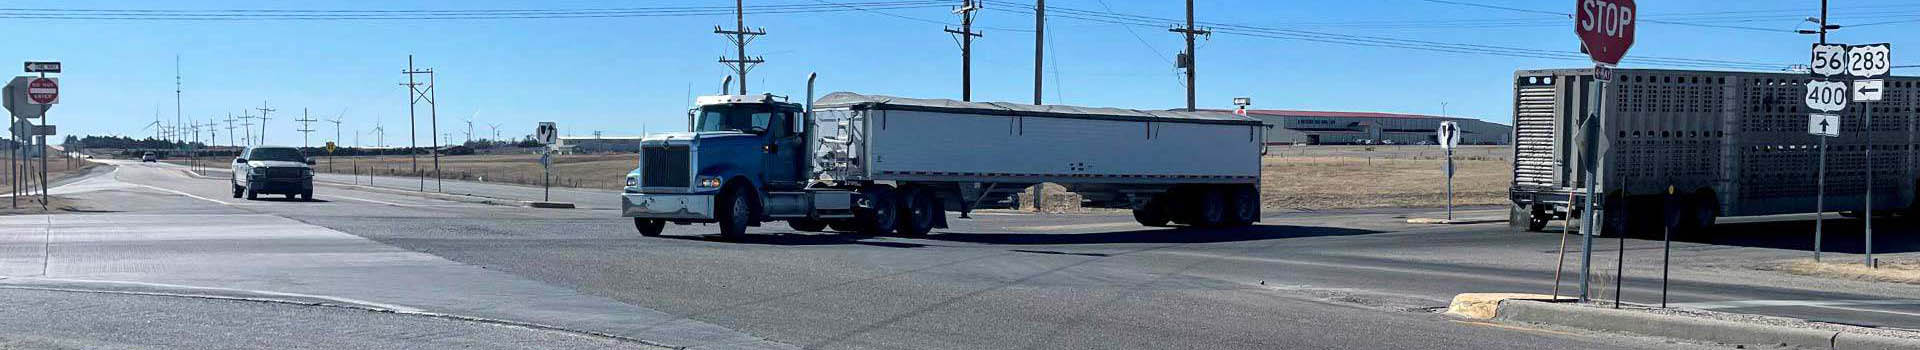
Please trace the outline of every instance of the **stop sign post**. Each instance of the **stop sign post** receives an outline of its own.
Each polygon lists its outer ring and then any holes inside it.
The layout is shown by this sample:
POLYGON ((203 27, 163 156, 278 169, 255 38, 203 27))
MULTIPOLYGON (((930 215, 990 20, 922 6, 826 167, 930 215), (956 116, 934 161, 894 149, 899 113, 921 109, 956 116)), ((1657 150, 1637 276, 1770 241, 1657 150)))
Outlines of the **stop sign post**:
MULTIPOLYGON (((1608 108, 1606 83, 1613 78, 1611 68, 1617 65, 1634 43, 1637 8, 1633 0, 1576 0, 1574 29, 1582 44, 1582 49, 1595 63, 1594 79, 1591 88, 1598 93, 1592 94, 1596 107, 1578 124, 1585 125, 1599 125, 1591 122, 1601 119, 1608 108)), ((1590 279, 1593 239, 1597 232, 1600 214, 1596 207, 1596 188, 1595 156, 1586 156, 1580 168, 1585 172, 1585 199, 1582 219, 1586 222, 1578 226, 1583 231, 1582 240, 1579 302, 1588 302, 1590 295, 1590 279)), ((1592 150, 1596 145, 1592 142, 1583 142, 1582 150, 1592 150)), ((1598 137, 1583 137, 1582 140, 1592 140, 1598 137)))

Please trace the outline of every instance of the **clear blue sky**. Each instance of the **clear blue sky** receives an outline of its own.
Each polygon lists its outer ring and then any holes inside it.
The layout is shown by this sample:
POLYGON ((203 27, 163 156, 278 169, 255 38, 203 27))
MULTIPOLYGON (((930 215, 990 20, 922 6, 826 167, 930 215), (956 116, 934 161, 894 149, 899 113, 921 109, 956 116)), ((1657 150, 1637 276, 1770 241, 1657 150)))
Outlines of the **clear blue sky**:
MULTIPOLYGON (((0 12, 0 31, 14 33, 8 56, 17 60, 56 59, 66 63, 62 104, 49 112, 63 133, 147 136, 157 108, 163 120, 174 120, 174 56, 179 55, 184 79, 183 114, 202 122, 266 104, 279 110, 268 128, 270 144, 300 144, 295 118, 304 107, 323 120, 345 112, 343 143, 352 144, 354 130, 370 130, 378 117, 387 128, 387 144, 404 146, 407 111, 403 81, 407 55, 438 72, 441 130, 463 141, 464 118, 474 118, 476 138, 493 135, 488 123, 502 123, 501 134, 511 138, 530 133, 536 120, 558 120, 566 135, 626 135, 682 128, 688 94, 712 93, 728 70, 714 60, 732 51, 730 43, 710 32, 716 25, 733 23, 731 14, 600 18, 376 20, 273 20, 203 21, 17 18, 29 9, 194 10, 275 9, 302 10, 545 9, 730 6, 732 1, 182 1, 7 1, 0 12)), ((1223 32, 1200 44, 1200 105, 1226 109, 1233 96, 1252 96, 1257 108, 1438 113, 1445 102, 1449 113, 1505 123, 1510 119, 1510 77, 1515 69, 1579 67, 1590 64, 1582 59, 1520 57, 1330 43, 1325 39, 1277 39, 1245 35, 1261 29, 1215 27, 1223 32)), ((959 97, 959 55, 956 43, 933 22, 958 22, 945 6, 784 14, 752 14, 754 5, 823 5, 817 0, 749 0, 748 23, 771 32, 749 48, 770 61, 752 73, 754 91, 801 95, 807 72, 820 72, 820 90, 947 98, 959 97)), ((1440 45, 1411 40, 1565 53, 1578 48, 1570 20, 1550 14, 1572 12, 1572 1, 1456 1, 1505 7, 1501 9, 1422 0, 1200 1, 1197 7, 1199 21, 1292 31, 1280 36, 1324 35, 1431 48, 1440 45)), ((1151 109, 1182 107, 1184 90, 1170 62, 1182 40, 1166 30, 1172 21, 1130 26, 1056 16, 1049 21, 1047 103, 1151 109)), ((1816 0, 1641 1, 1639 39, 1626 67, 1673 67, 1631 60, 1640 56, 1764 63, 1775 69, 1805 61, 1811 36, 1791 34, 1792 29, 1813 27, 1795 18, 1818 14, 1816 0)), ((986 35, 974 43, 974 100, 1025 102, 1031 100, 1033 17, 1016 6, 1033 0, 990 1, 976 21, 986 35)), ((1836 1, 1832 18, 1835 24, 1897 22, 1837 30, 1830 39, 1837 42, 1893 42, 1898 66, 1903 38, 1914 37, 1920 6, 1904 0, 1836 1)), ((1181 15, 1183 1, 1053 0, 1052 7, 1174 19, 1181 15)), ((332 137, 333 126, 325 124, 311 137, 315 146, 332 137)), ((419 114, 423 145, 427 118, 424 107, 419 114)))

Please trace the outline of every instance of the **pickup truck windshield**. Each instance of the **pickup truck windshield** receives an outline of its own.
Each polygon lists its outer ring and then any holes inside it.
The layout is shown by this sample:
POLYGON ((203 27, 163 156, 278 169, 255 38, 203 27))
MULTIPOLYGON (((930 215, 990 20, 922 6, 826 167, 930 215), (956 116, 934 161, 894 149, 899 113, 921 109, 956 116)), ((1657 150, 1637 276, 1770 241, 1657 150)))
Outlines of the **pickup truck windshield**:
POLYGON ((304 162, 305 158, 300 151, 290 148, 257 148, 252 151, 248 159, 252 161, 279 161, 304 162))
POLYGON ((736 131, 750 133, 764 133, 769 127, 772 117, 772 113, 756 106, 710 106, 701 109, 697 124, 697 131, 736 131))

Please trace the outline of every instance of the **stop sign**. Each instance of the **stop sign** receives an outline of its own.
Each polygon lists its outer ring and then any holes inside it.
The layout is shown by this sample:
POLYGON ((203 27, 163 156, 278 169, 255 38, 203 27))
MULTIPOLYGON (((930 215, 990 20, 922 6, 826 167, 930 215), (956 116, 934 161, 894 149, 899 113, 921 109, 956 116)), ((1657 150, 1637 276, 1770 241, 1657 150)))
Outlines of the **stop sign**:
POLYGON ((1575 30, 1590 58, 1597 63, 1617 65, 1634 42, 1635 26, 1635 4, 1633 0, 1576 0, 1576 21, 1575 30))
POLYGON ((59 88, 56 80, 49 78, 35 78, 28 83, 27 94, 30 101, 34 104, 54 104, 58 102, 58 92, 59 88))

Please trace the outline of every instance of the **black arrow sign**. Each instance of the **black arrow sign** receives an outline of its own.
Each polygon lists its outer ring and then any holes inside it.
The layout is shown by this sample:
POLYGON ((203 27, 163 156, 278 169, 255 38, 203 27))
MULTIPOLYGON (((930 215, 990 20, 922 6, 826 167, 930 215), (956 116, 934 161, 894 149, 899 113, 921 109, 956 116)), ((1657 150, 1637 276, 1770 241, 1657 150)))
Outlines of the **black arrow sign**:
POLYGON ((1821 127, 1820 131, 1825 134, 1829 125, 1828 121, 1823 119, 1819 124, 1821 127))

